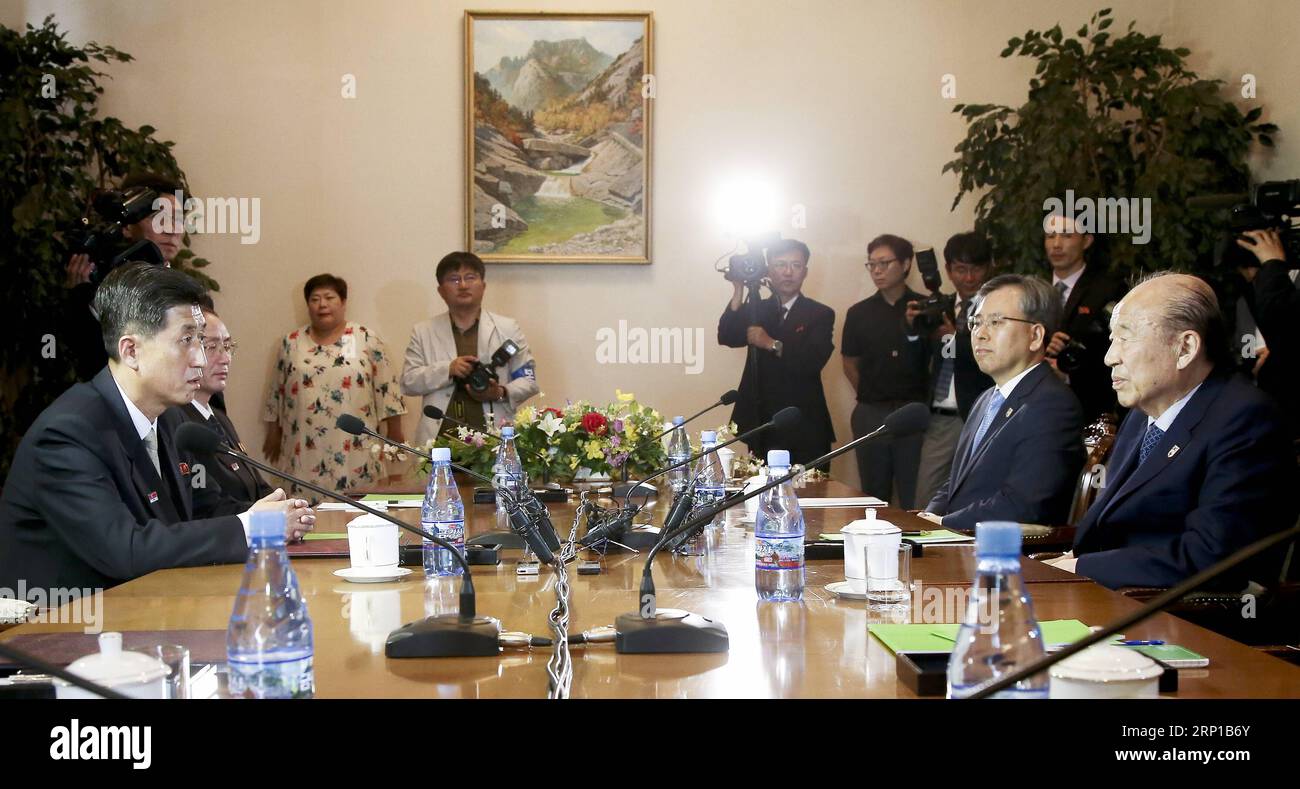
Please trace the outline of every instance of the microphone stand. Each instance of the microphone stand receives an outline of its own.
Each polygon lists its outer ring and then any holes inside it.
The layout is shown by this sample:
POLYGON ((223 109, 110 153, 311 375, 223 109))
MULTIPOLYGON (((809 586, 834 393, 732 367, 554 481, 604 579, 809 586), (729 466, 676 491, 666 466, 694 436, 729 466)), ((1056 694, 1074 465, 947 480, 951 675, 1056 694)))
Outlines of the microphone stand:
MULTIPOLYGON (((640 609, 619 615, 615 622, 615 642, 617 652, 627 654, 654 653, 713 653, 729 651, 729 637, 724 624, 678 609, 658 609, 652 570, 653 560, 674 537, 685 535, 708 524, 722 511, 755 497, 793 478, 794 474, 786 474, 742 495, 729 498, 701 510, 676 529, 670 529, 666 524, 659 541, 651 550, 645 562, 639 592, 640 609)), ((876 429, 806 464, 805 470, 821 466, 888 430, 887 422, 876 429)))
POLYGON ((1110 625, 1056 652, 1051 653, 984 686, 967 698, 976 700, 987 698, 1049 668, 1057 663, 1094 645, 1109 640, 1115 635, 1161 611, 1200 587, 1257 555, 1300 536, 1300 523, 1294 526, 1251 544, 1162 593, 1135 611, 1122 617, 1110 625))
POLYGON ((369 514, 380 518, 449 550, 463 569, 459 599, 459 613, 430 617, 405 625, 389 634, 385 648, 386 657, 439 657, 494 656, 500 654, 499 639, 502 624, 496 618, 475 616, 475 594, 470 566, 461 552, 451 543, 436 535, 411 526, 390 515, 328 489, 294 477, 232 449, 219 440, 215 451, 227 454, 263 472, 288 481, 326 497, 346 503, 369 514))

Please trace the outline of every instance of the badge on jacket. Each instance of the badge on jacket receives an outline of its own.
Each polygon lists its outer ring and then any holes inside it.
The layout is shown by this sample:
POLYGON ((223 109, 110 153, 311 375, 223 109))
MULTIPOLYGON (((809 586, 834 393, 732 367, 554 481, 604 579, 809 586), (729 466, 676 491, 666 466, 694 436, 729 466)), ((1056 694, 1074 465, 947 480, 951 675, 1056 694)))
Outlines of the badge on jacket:
POLYGON ((159 494, 155 491, 151 491, 148 495, 148 500, 150 504, 156 504, 159 500, 159 494))
POLYGON ((189 465, 185 462, 179 462, 179 469, 181 476, 190 475, 190 469, 189 465))

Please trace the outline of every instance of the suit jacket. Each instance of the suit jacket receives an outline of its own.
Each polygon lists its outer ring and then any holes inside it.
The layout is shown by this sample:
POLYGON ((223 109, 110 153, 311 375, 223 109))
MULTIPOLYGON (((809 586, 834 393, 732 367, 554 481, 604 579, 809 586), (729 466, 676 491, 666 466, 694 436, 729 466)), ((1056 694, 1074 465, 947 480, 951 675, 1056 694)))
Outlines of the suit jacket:
MULTIPOLYGON (((962 421, 967 420, 974 404, 981 394, 994 384, 993 379, 980 370, 973 354, 970 330, 959 320, 953 344, 953 378, 958 411, 962 421)), ((929 395, 926 404, 930 406, 933 402, 934 390, 943 360, 945 338, 940 335, 927 344, 929 374, 927 388, 929 395)))
POLYGON ((1128 290, 1123 283, 1105 274, 1098 263, 1089 263, 1072 289, 1064 307, 1062 331, 1087 347, 1082 353, 1083 364, 1080 369, 1070 375, 1070 385, 1082 404, 1085 422, 1090 423, 1103 413, 1117 411, 1116 397, 1111 385, 1110 371, 1104 361, 1109 345, 1109 317, 1106 309, 1119 302, 1128 290))
POLYGON ((1295 317, 1300 311, 1300 291, 1290 278, 1287 264, 1280 260, 1270 260, 1263 265, 1254 281, 1255 317, 1268 346, 1270 355, 1259 371, 1258 386, 1286 407, 1283 412, 1289 421, 1293 437, 1300 438, 1300 417, 1293 406, 1300 388, 1300 331, 1295 317))
MULTIPOLYGON (((757 304, 757 323, 774 339, 783 342, 782 355, 758 348, 747 356, 732 417, 741 432, 763 424, 777 411, 787 406, 798 406, 802 413, 800 424, 786 435, 761 434, 751 446, 752 452, 761 453, 767 448, 789 449, 794 463, 805 462, 827 452, 834 440, 834 433, 820 375, 833 350, 834 310, 801 294, 782 323, 780 316, 781 304, 774 295, 757 304)), ((718 325, 718 341, 722 346, 748 348, 747 331, 751 323, 748 304, 737 310, 724 309, 718 325)))
MULTIPOLYGON (((221 490, 229 497, 251 503, 272 493, 274 488, 267 484, 258 471, 226 455, 220 455, 203 464, 204 473, 214 479, 221 490)), ((217 433, 229 445, 247 455, 233 423, 222 409, 212 408, 213 417, 209 420, 191 403, 175 409, 177 426, 182 423, 189 422, 200 424, 217 433)))
MULTIPOLYGON (((1132 586, 1170 587, 1254 541, 1293 524, 1297 513, 1297 464, 1275 404, 1241 376, 1212 375, 1191 398, 1143 464, 1138 465, 1139 448, 1147 428, 1147 415, 1134 409, 1125 420, 1116 439, 1104 489, 1077 526, 1074 551, 1078 559, 1076 571, 1112 588, 1132 586)), ((1280 556, 1268 553, 1256 563, 1221 580, 1218 587, 1239 591, 1249 579, 1266 585, 1277 580, 1280 556)))
MULTIPOLYGON (((406 352, 401 377, 401 390, 404 395, 422 397, 421 411, 430 404, 445 411, 458 384, 449 374, 449 365, 458 356, 448 311, 414 326, 406 352)), ((507 402, 483 403, 485 421, 489 426, 497 424, 500 420, 511 421, 518 406, 541 391, 536 379, 534 358, 517 321, 482 309, 479 320, 477 356, 483 364, 490 365, 491 357, 507 339, 512 339, 521 348, 510 361, 504 375, 497 371, 507 392, 507 402)), ((421 415, 415 439, 418 445, 438 436, 441 420, 433 420, 421 415)))
POLYGON ((155 470, 107 367, 90 382, 73 385, 39 416, 20 441, 0 502, 0 586, 16 590, 21 580, 27 588, 106 588, 162 568, 244 562, 248 551, 245 533, 236 513, 246 505, 223 496, 216 485, 192 489, 189 477, 191 459, 180 455, 172 444, 170 425, 158 419, 159 452, 162 477, 155 470))
POLYGON ((1085 455, 1082 436, 1083 420, 1080 404, 1070 388, 1060 381, 1046 363, 1040 363, 1019 381, 999 411, 973 455, 970 447, 995 390, 992 386, 978 398, 957 442, 950 478, 935 494, 926 510, 943 516, 945 527, 972 530, 979 521, 1003 520, 1027 523, 1064 524, 1085 455))

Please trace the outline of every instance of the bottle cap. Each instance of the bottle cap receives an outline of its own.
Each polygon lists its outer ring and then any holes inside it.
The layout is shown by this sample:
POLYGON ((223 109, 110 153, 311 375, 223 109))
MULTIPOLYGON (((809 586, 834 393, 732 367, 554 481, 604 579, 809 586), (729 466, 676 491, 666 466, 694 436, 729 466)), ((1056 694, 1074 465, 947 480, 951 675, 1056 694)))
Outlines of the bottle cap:
POLYGON ((685 420, 683 416, 675 416, 672 421, 675 426, 679 426, 684 424, 685 420))
POLYGON ((451 458, 451 453, 450 448, 444 447, 436 447, 431 449, 431 460, 434 462, 450 462, 451 458))
POLYGON ((515 434, 513 426, 504 426, 501 430, 501 434, 502 438, 514 438, 515 434))
POLYGON ((701 443, 716 443, 716 431, 706 431, 701 431, 701 443))
POLYGON ((250 538, 284 538, 287 513, 282 509, 272 509, 268 510, 259 510, 251 512, 249 534, 250 538))
POLYGON ((1019 557, 1022 543, 1022 532, 1018 523, 1007 521, 989 521, 976 523, 976 550, 977 556, 988 556, 1019 557))
POLYGON ((782 450, 774 449, 767 452, 767 464, 769 468, 779 467, 784 469, 790 465, 790 455, 788 450, 782 450))

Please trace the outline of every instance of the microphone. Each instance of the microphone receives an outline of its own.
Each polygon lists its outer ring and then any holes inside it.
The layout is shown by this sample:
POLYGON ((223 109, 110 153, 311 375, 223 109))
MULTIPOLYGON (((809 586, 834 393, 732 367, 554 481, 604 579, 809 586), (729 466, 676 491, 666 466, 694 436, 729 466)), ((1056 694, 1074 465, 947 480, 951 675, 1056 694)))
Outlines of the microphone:
POLYGON ((1300 521, 1295 526, 1261 539, 1245 547, 1154 598, 1145 605, 1108 626, 1058 651, 1050 654, 985 686, 966 698, 971 699, 985 699, 1052 666, 1057 663, 1098 643, 1110 640, 1113 636, 1161 611, 1222 574, 1259 555, 1286 542, 1300 537, 1300 521))
MULTIPOLYGON (((496 481, 471 469, 452 463, 452 468, 485 482, 505 497, 511 531, 482 535, 474 539, 498 542, 502 536, 513 534, 520 540, 508 547, 522 547, 526 543, 545 564, 552 564, 555 552, 560 547, 557 535, 544 506, 540 506, 540 513, 529 498, 536 499, 529 490, 525 496, 516 496, 513 492, 498 485, 496 481), (547 529, 539 529, 536 523, 544 523, 547 529)), ((382 435, 366 426, 362 420, 350 414, 343 414, 337 418, 335 426, 353 435, 367 435, 417 456, 423 456, 423 452, 382 435)))
POLYGON ((187 422, 177 428, 174 435, 176 446, 180 451, 203 455, 227 454, 252 467, 329 498, 346 503, 369 514, 380 518, 449 550, 463 569, 459 599, 459 613, 431 617, 405 625, 389 635, 384 652, 389 657, 454 657, 498 655, 500 650, 498 642, 502 624, 496 618, 476 616, 472 571, 462 552, 451 543, 438 536, 413 527, 390 515, 333 491, 287 474, 267 464, 262 463, 226 445, 216 433, 197 423, 187 422))
MULTIPOLYGON (((727 441, 716 444, 711 451, 715 451, 736 442, 743 441, 763 431, 773 428, 783 431, 790 429, 799 423, 801 416, 800 408, 793 406, 789 406, 776 412, 769 421, 727 441)), ((670 465, 658 471, 637 484, 644 485, 653 479, 680 467, 694 463, 707 454, 704 450, 684 460, 670 465)), ((624 507, 629 507, 632 491, 629 491, 624 500, 624 507)), ((928 417, 928 410, 922 407, 928 417)))
MULTIPOLYGON (((712 521, 720 512, 757 496, 787 481, 792 476, 787 474, 740 496, 729 498, 701 510, 674 531, 664 527, 658 544, 650 551, 645 562, 639 592, 640 608, 636 611, 619 615, 615 621, 617 651, 621 653, 677 653, 724 652, 729 650, 729 639, 725 625, 691 613, 674 609, 657 610, 652 568, 653 559, 677 536, 690 533, 712 521)), ((902 437, 924 431, 929 426, 930 410, 922 403, 914 401, 888 415, 880 427, 804 465, 806 469, 817 468, 861 444, 883 435, 902 437)))

